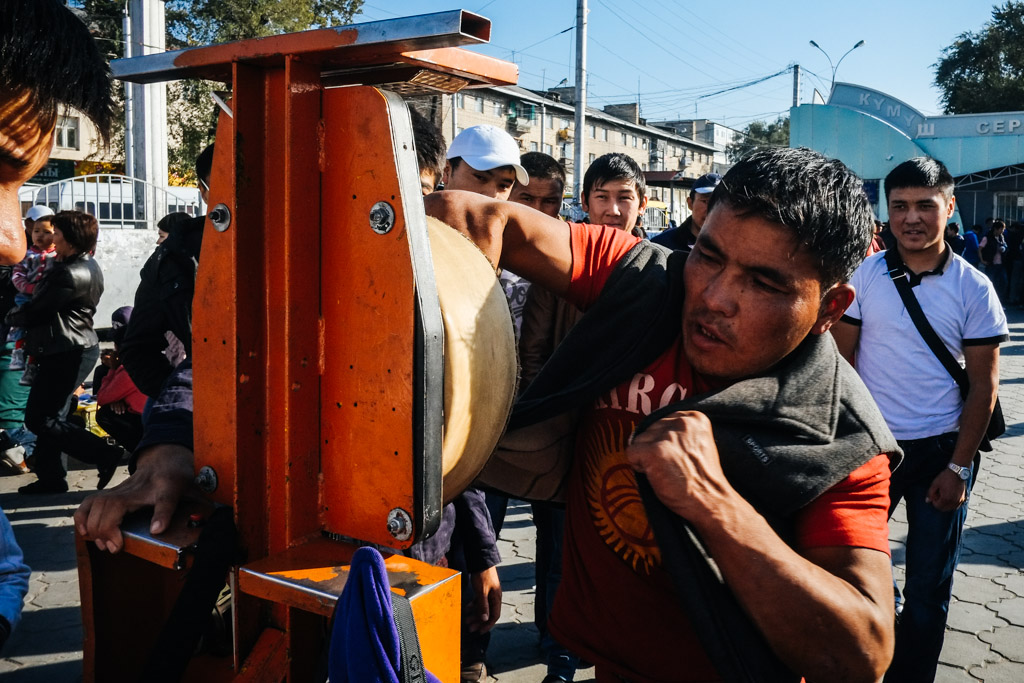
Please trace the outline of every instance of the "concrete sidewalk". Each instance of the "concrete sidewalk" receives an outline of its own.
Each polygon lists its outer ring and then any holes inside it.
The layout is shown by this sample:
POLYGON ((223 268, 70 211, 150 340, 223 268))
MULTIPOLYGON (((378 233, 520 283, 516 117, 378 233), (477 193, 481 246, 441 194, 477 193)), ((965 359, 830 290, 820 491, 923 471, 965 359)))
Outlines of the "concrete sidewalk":
MULTIPOLYGON (((1001 397, 1009 432, 996 443, 994 452, 985 456, 982 471, 974 490, 940 668, 936 680, 945 683, 983 681, 990 683, 1020 683, 1024 678, 1024 536, 1024 311, 1010 310, 1011 340, 1001 351, 1001 397)), ((33 573, 22 623, 5 648, 0 663, 0 681, 15 683, 59 683, 81 681, 81 621, 71 522, 72 511, 96 485, 95 469, 71 471, 68 494, 30 499, 16 493, 17 487, 33 480, 31 475, 0 477, 0 503, 10 519, 33 573)), ((533 616, 533 583, 534 533, 528 505, 512 502, 500 540, 504 562, 499 570, 504 590, 503 614, 491 640, 489 665, 494 678, 503 683, 539 683, 544 675, 533 616)), ((895 561, 902 562, 906 526, 899 512, 890 527, 895 561)), ((577 681, 592 681, 594 669, 586 669, 577 677, 577 681)), ((122 469, 114 483, 126 476, 122 469)))

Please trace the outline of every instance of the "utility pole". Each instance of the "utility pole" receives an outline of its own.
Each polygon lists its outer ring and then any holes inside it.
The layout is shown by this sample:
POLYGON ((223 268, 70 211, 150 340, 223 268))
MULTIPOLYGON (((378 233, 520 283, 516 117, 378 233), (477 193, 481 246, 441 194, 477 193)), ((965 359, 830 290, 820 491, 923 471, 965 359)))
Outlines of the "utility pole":
POLYGON ((545 135, 546 115, 546 105, 542 102, 540 106, 541 113, 540 118, 540 150, 538 151, 544 152, 545 135))
MULTIPOLYGON (((168 183, 167 134, 167 107, 166 82, 143 84, 130 83, 126 85, 130 91, 133 156, 133 166, 130 172, 134 177, 149 182, 151 188, 166 188, 168 183)), ((130 11, 128 19, 130 24, 131 56, 165 52, 165 8, 163 0, 130 0, 130 11)), ((154 221, 166 213, 166 195, 155 189, 147 189, 145 203, 140 203, 138 196, 135 201, 143 206, 147 212, 143 220, 154 221)))
POLYGON ((587 34, 586 30, 587 12, 587 0, 577 0, 576 37, 576 60, 575 111, 574 123, 575 128, 574 163, 573 173, 574 201, 581 202, 584 155, 586 92, 586 56, 587 34))
POLYGON ((798 107, 800 100, 800 68, 799 64, 794 64, 793 69, 793 107, 798 107))
POLYGON ((451 96, 451 138, 454 139, 458 133, 458 117, 457 113, 458 109, 458 100, 461 93, 453 93, 451 96))
MULTIPOLYGON (((125 157, 124 174, 131 175, 135 174, 133 122, 133 89, 130 84, 125 83, 125 157)), ((128 0, 125 0, 122 22, 123 38, 124 43, 123 50, 123 57, 128 58, 132 57, 131 22, 129 13, 128 0)))

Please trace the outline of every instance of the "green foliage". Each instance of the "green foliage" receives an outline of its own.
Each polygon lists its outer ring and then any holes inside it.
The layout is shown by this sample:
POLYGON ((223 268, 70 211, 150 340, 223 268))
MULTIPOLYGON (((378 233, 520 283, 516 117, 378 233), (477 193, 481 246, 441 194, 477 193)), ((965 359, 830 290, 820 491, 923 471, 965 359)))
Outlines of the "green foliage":
POLYGON ((167 5, 167 23, 169 35, 178 47, 216 43, 300 31, 313 28, 347 24, 362 5, 362 0, 168 0, 167 5))
MULTIPOLYGON (((166 0, 167 49, 172 50, 350 23, 363 4, 363 0, 166 0)), ((169 173, 174 181, 195 181, 194 160, 206 145, 213 141, 218 111, 210 96, 211 91, 226 89, 223 83, 190 80, 170 83, 168 87, 169 173)), ((121 28, 124 0, 77 0, 72 3, 85 11, 104 52, 111 58, 120 57, 124 51, 121 28)), ((123 151, 123 133, 117 139, 123 151)))
POLYGON ((994 7, 991 20, 979 32, 966 32, 957 37, 954 43, 943 50, 941 58, 935 65, 935 83, 942 92, 941 99, 946 113, 953 114, 1024 110, 1024 3, 1019 0, 1009 0, 1003 5, 994 7))
POLYGON ((759 121, 752 122, 742 131, 743 137, 741 141, 729 145, 726 150, 731 162, 736 162, 751 152, 762 147, 789 147, 789 116, 781 116, 773 122, 759 121))

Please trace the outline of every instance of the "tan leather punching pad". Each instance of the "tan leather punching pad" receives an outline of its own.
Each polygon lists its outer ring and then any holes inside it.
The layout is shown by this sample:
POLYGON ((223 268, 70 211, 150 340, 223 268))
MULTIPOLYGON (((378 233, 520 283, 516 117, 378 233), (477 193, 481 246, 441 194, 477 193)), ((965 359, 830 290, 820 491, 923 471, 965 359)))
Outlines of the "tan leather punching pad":
POLYGON ((517 378, 517 357, 514 333, 508 304, 490 262, 470 240, 437 219, 428 216, 428 233, 445 335, 444 371, 443 499, 448 502, 465 489, 477 476, 489 458, 504 430, 513 404, 517 378))

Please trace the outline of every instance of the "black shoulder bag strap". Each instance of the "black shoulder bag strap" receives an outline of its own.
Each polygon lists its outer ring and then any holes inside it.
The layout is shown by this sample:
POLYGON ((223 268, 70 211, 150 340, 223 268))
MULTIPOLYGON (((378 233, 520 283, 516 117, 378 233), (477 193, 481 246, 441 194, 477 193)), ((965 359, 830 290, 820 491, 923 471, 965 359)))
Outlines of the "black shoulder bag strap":
MULTIPOLYGON (((960 366, 928 321, 911 287, 908 274, 904 265, 899 260, 895 249, 886 250, 884 257, 889 276, 897 290, 915 326, 930 349, 946 370, 958 384, 962 399, 966 400, 969 388, 969 379, 965 369, 960 366)), ((1005 423, 998 397, 988 427, 979 447, 986 452, 992 449, 989 440, 1000 436, 1005 430, 1005 423)))
POLYGON ((425 683, 426 678, 417 631, 409 598, 391 592, 393 617, 399 634, 401 663, 400 678, 401 683, 425 683))

